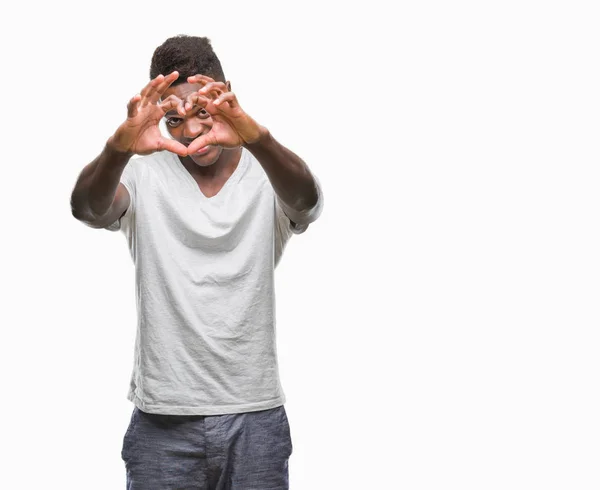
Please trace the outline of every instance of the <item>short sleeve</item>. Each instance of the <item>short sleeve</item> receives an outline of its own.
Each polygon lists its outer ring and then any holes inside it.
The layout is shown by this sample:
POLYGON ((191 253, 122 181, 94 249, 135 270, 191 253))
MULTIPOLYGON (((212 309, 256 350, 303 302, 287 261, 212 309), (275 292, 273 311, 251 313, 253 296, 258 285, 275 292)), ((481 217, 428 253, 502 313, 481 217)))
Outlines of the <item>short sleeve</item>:
POLYGON ((118 231, 124 228, 124 225, 129 223, 134 213, 136 200, 136 189, 138 161, 132 158, 125 168, 121 176, 120 181, 128 191, 130 198, 130 203, 128 208, 122 216, 114 222, 106 227, 107 230, 112 231, 118 231))
POLYGON ((288 218, 289 226, 292 232, 296 234, 303 233, 307 229, 309 224, 317 220, 322 212, 324 203, 322 188, 319 179, 313 174, 316 185, 317 195, 317 202, 312 208, 301 211, 296 211, 288 206, 276 195, 277 206, 280 213, 282 213, 288 218))
POLYGON ((322 190, 320 182, 317 177, 313 175, 316 184, 318 196, 317 203, 310 209, 299 212, 290 208, 275 194, 275 264, 277 265, 287 243, 293 234, 300 234, 306 231, 310 223, 314 222, 318 218, 322 212, 324 202, 322 190))

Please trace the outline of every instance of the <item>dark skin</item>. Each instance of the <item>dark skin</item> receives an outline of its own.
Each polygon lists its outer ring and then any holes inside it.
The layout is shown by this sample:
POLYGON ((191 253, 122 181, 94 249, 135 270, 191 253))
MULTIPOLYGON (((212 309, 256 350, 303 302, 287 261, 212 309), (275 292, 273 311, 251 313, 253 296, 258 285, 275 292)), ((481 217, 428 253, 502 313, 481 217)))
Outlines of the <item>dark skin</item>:
POLYGON ((225 143, 218 144, 211 141, 210 145, 205 145, 200 153, 194 149, 198 138, 216 130, 214 118, 201 106, 191 102, 191 98, 198 99, 198 92, 203 86, 197 83, 184 83, 168 88, 164 94, 164 98, 173 97, 180 101, 180 105, 175 109, 168 111, 165 115, 165 124, 171 136, 188 148, 188 156, 179 156, 182 163, 188 171, 195 179, 204 195, 211 197, 217 194, 234 171, 240 159, 241 145, 227 147, 225 143))
POLYGON ((260 125, 241 108, 229 82, 221 82, 203 75, 188 76, 187 83, 171 86, 179 75, 174 72, 166 76, 160 75, 148 83, 141 92, 129 101, 127 118, 109 139, 100 155, 83 169, 74 188, 71 199, 73 216, 92 227, 101 228, 116 221, 128 208, 130 200, 128 192, 119 181, 124 168, 134 154, 147 155, 157 151, 167 150, 177 154, 185 167, 195 179, 203 193, 208 197, 216 195, 236 168, 240 158, 242 146, 248 149, 259 161, 277 194, 286 205, 300 212, 315 205, 317 200, 316 184, 306 164, 295 154, 276 141, 265 127, 260 125), (163 137, 157 124, 163 116, 173 140, 163 137))

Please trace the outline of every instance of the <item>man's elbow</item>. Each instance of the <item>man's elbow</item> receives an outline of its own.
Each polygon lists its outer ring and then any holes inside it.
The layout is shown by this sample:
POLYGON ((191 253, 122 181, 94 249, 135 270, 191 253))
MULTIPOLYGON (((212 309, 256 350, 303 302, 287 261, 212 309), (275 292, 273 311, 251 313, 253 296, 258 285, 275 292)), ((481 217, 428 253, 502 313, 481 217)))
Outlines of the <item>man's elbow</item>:
POLYGON ((77 203, 75 199, 71 198, 70 204, 72 216, 79 221, 86 221, 90 215, 86 211, 84 207, 79 203, 77 203))
POLYGON ((300 212, 307 212, 314 208, 318 204, 319 200, 319 191, 315 188, 313 192, 309 196, 305 196, 295 204, 294 208, 300 212))
POLYGON ((89 227, 94 228, 103 228, 105 225, 101 223, 101 220, 96 216, 87 208, 71 200, 71 212, 73 217, 78 221, 84 224, 89 227))
POLYGON ((317 193, 316 198, 304 199, 298 202, 292 209, 288 208, 287 214, 297 225, 308 225, 316 221, 322 213, 323 207, 323 196, 317 193))

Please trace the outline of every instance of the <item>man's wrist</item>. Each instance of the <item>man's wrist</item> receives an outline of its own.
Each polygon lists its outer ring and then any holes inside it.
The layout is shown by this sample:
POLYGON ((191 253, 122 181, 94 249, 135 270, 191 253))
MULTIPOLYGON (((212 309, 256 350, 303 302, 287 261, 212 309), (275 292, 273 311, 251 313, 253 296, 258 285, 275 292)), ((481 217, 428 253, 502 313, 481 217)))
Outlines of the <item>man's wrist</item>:
POLYGON ((249 149, 267 144, 272 138, 272 136, 269 130, 263 126, 258 126, 258 130, 255 136, 246 141, 243 146, 249 149))
POLYGON ((110 156, 119 160, 123 160, 127 161, 135 154, 119 145, 117 135, 112 135, 107 141, 105 145, 106 150, 110 155, 110 156))

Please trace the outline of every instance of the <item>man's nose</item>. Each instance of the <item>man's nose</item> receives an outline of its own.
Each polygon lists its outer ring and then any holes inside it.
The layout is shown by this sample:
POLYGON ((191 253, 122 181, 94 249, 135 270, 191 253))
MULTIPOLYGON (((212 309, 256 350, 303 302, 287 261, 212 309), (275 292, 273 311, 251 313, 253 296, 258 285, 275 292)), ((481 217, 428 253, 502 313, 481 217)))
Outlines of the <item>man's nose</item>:
POLYGON ((190 140, 194 139, 200 135, 209 131, 213 123, 208 120, 201 120, 195 117, 189 117, 184 122, 184 128, 183 135, 185 139, 190 140))

